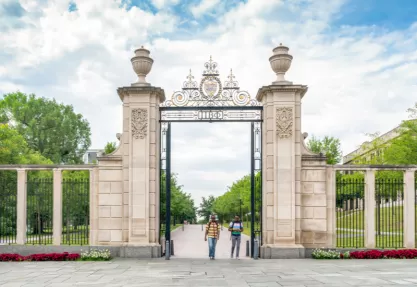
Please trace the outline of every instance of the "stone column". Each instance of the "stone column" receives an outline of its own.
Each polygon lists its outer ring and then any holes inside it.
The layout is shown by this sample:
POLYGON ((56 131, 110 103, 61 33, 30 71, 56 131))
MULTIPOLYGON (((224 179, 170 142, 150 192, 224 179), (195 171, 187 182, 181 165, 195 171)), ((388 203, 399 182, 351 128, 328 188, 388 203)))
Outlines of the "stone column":
POLYGON ((54 169, 53 172, 53 245, 61 245, 62 227, 62 169, 54 169))
POLYGON ((159 203, 156 199, 159 192, 159 139, 160 135, 159 112, 159 104, 165 100, 164 91, 145 82, 145 77, 150 71, 153 61, 149 56, 149 51, 142 48, 135 51, 135 57, 131 59, 133 67, 139 78, 138 82, 129 87, 118 88, 118 93, 123 103, 123 185, 124 199, 123 206, 128 209, 125 215, 123 224, 128 233, 123 235, 127 237, 127 246, 140 246, 159 245, 158 239, 159 235, 159 203))
POLYGON ((405 183, 403 204, 404 210, 403 208, 404 228, 404 248, 415 248, 415 189, 415 170, 406 170, 404 174, 404 183, 405 183))
POLYGON ((375 170, 367 170, 365 174, 365 206, 364 210, 365 220, 364 232, 365 246, 367 248, 375 248, 376 243, 375 236, 375 209, 376 205, 375 198, 375 170))
MULTIPOLYGON (((263 103, 264 111, 263 134, 263 181, 265 200, 264 210, 265 215, 264 232, 264 248, 287 248, 287 252, 292 252, 290 248, 299 248, 303 246, 296 244, 296 224, 300 224, 295 215, 296 207, 301 201, 301 100, 308 88, 302 85, 294 85, 290 82, 285 80, 284 75, 291 65, 292 56, 288 54, 288 48, 281 45, 273 50, 274 54, 270 59, 271 67, 277 75, 277 80, 271 85, 259 89, 256 99, 263 103)), ((271 249, 271 259, 284 254, 280 255, 271 249)))
POLYGON ((16 243, 23 246, 26 242, 26 231, 27 209, 27 187, 26 183, 27 177, 27 170, 23 169, 18 169, 17 172, 17 226, 17 230, 16 243))

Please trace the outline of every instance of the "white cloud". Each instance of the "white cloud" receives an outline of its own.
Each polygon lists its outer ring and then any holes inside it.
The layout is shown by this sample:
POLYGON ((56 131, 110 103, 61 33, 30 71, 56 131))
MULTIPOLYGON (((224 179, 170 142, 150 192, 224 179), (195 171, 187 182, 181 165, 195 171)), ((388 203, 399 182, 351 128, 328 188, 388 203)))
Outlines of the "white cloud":
POLYGON ((215 9, 216 5, 218 5, 220 1, 221 0, 201 0, 201 2, 197 5, 191 7, 190 9, 195 18, 202 16, 204 14, 208 13, 214 9, 215 9))
MULTIPOLYGON (((332 135, 341 138, 344 153, 352 151, 365 139, 364 134, 377 131, 385 132, 399 124, 406 116, 406 109, 416 101, 417 87, 415 83, 417 67, 417 24, 403 30, 385 31, 378 27, 331 27, 333 18, 337 16, 344 1, 294 1, 250 0, 224 12, 218 12, 221 3, 203 1, 189 8, 197 18, 208 13, 219 13, 207 27, 200 23, 187 30, 180 26, 186 22, 168 8, 154 14, 133 7, 128 11, 120 7, 121 1, 105 1, 99 4, 92 0, 76 0, 77 11, 69 13, 67 2, 23 0, 19 2, 27 14, 17 20, 23 27, 0 31, 0 92, 4 93, 19 89, 24 92, 50 97, 72 105, 88 119, 91 125, 93 148, 102 148, 107 141, 115 141, 115 134, 121 131, 122 106, 116 92, 117 87, 130 85, 136 78, 129 63, 134 49, 143 44, 150 49, 154 64, 147 80, 154 85, 164 88, 167 97, 180 88, 190 68, 198 81, 205 63, 211 54, 218 63, 223 81, 232 67, 241 87, 254 97, 261 86, 269 85, 275 78, 268 61, 274 47, 281 42, 289 47, 294 59, 286 78, 294 82, 309 85, 309 90, 303 100, 303 131, 319 136, 332 135)), ((173 170, 179 174, 180 183, 199 201, 199 197, 211 192, 219 194, 239 176, 249 172, 249 133, 246 125, 201 125, 173 124, 173 170)), ((153 4, 158 8, 176 4, 176 0, 164 1, 153 0, 153 4)))
POLYGON ((179 0, 152 0, 153 5, 157 8, 160 9, 164 8, 165 6, 169 6, 178 4, 179 2, 179 0))

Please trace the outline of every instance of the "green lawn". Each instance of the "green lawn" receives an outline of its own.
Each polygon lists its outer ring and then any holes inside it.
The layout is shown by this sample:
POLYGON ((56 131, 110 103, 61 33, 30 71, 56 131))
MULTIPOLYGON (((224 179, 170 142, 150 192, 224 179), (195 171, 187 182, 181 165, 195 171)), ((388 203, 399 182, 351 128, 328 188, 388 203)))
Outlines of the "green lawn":
MULTIPOLYGON (((375 208, 376 247, 381 248, 401 248, 403 245, 403 206, 393 206, 391 207, 381 207, 379 210, 375 208)), ((337 246, 350 248, 359 247, 364 247, 364 210, 354 210, 350 211, 337 212, 336 216, 337 220, 336 225, 337 231, 337 246)))

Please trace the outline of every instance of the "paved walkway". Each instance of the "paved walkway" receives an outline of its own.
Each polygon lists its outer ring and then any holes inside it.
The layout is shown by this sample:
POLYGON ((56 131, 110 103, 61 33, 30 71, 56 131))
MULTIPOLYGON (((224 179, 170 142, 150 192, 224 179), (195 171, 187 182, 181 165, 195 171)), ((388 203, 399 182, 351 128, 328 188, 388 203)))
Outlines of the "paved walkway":
MULTIPOLYGON (((171 233, 171 239, 174 240, 174 254, 173 258, 208 258, 208 242, 204 241, 205 224, 202 231, 201 225, 184 225, 184 231, 182 231, 182 227, 180 227, 171 233)), ((230 232, 224 227, 220 234, 220 239, 217 243, 216 248, 216 259, 226 259, 230 258, 231 247, 230 232)), ((246 240, 250 240, 250 236, 242 235, 240 251, 240 259, 250 259, 245 257, 246 253, 246 240)))
POLYGON ((417 286, 417 260, 321 260, 305 259, 283 260, 235 260, 227 259, 211 261, 207 259, 174 259, 167 261, 160 259, 148 260, 116 259, 109 262, 32 262, 0 263, 0 286, 105 286, 210 286, 234 286, 238 287, 257 286, 382 286, 417 286))

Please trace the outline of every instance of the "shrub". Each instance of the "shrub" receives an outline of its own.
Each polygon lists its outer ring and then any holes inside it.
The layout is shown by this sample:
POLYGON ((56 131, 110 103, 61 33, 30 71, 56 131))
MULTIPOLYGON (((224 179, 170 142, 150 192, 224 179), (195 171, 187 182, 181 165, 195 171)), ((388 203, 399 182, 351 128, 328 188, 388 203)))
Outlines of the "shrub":
POLYGON ((321 249, 315 249, 312 253, 312 257, 315 259, 337 259, 341 258, 341 253, 336 251, 330 250, 326 251, 321 249))
POLYGON ((315 249, 312 254, 313 259, 376 259, 417 259, 417 249, 411 249, 389 250, 372 250, 347 252, 341 253, 337 251, 328 250, 328 251, 321 249, 315 249))
POLYGON ((98 249, 94 249, 87 252, 82 252, 81 255, 81 260, 88 261, 107 261, 111 259, 111 252, 107 249, 102 250, 98 249))

